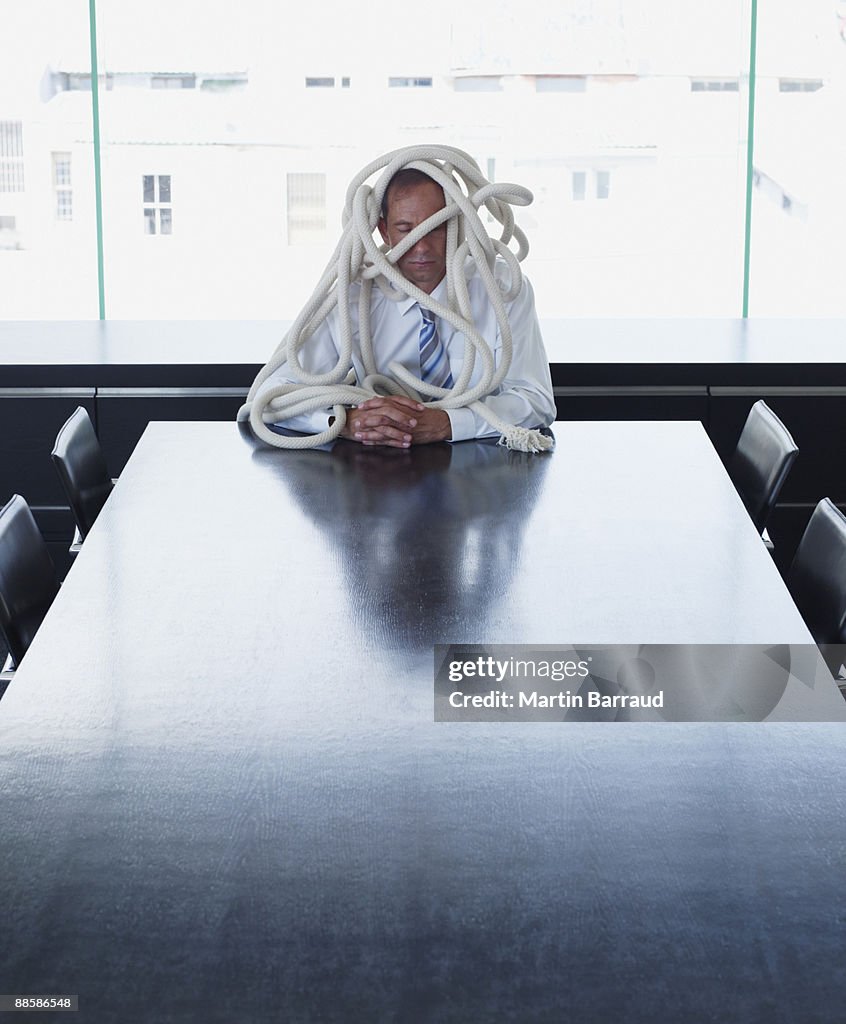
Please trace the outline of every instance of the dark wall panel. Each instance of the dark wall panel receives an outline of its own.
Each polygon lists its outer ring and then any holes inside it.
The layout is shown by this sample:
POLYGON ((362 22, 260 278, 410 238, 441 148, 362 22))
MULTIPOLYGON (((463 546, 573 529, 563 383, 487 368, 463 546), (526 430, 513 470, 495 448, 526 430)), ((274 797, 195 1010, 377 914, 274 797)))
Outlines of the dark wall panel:
POLYGON ((0 504, 4 504, 13 493, 20 493, 31 506, 66 506, 66 499, 50 457, 58 431, 77 406, 85 407, 93 419, 95 413, 94 388, 86 391, 36 390, 14 394, 0 391, 0 504))
POLYGON ((189 393, 187 388, 184 394, 131 394, 127 392, 117 395, 97 397, 99 435, 108 467, 112 476, 118 476, 130 456, 148 423, 152 421, 206 421, 235 420, 237 412, 246 397, 246 391, 238 395, 189 393))
POLYGON ((595 391, 588 388, 576 393, 575 389, 565 394, 556 393, 556 420, 699 420, 707 425, 709 411, 707 394, 704 389, 698 394, 664 392, 651 394, 647 393, 630 393, 622 389, 617 392, 595 391))

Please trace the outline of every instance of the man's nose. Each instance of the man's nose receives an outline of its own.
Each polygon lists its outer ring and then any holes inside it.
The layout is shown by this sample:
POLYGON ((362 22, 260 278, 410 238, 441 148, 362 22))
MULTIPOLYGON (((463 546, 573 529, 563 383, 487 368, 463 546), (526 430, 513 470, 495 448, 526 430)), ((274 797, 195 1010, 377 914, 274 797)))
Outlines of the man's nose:
POLYGON ((431 243, 431 233, 428 233, 421 238, 409 251, 411 253, 418 253, 427 251, 431 243))

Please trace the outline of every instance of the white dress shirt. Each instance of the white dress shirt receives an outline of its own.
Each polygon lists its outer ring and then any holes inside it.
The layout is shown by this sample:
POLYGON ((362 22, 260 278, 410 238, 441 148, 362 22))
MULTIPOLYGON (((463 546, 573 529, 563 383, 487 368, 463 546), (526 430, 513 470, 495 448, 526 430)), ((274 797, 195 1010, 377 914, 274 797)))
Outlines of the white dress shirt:
MULTIPOLYGON (((549 366, 535 310, 533 289, 524 276, 521 291, 515 300, 505 305, 512 331, 512 360, 506 376, 498 388, 482 401, 505 422, 524 427, 548 426, 556 417, 549 366)), ((398 302, 387 298, 378 287, 373 287, 371 302, 371 326, 375 362, 379 372, 386 372, 390 362, 397 361, 416 376, 420 376, 419 343, 421 316, 417 301, 408 297, 398 302)), ((300 351, 300 362, 306 371, 316 374, 326 373, 336 365, 340 349, 339 317, 336 308, 300 351)), ((496 367, 501 361, 501 337, 495 314, 478 274, 474 273, 468 283, 474 325, 493 351, 496 367)), ((451 424, 451 440, 457 441, 498 434, 483 418, 468 408, 446 410, 451 424)), ((463 365, 465 338, 447 322, 435 316, 438 333, 446 348, 453 377, 457 379, 463 365)), ((307 433, 316 433, 327 429, 332 408, 284 420, 283 426, 307 433)), ((358 335, 358 304, 360 285, 350 287, 350 313, 354 331, 352 361, 357 381, 365 378, 358 335)), ((284 362, 263 384, 258 394, 280 383, 296 381, 284 362)), ((445 278, 432 292, 433 299, 445 305, 447 288, 445 278)), ((496 279, 507 283, 508 268, 498 259, 495 270, 496 279)), ((481 362, 477 355, 470 383, 472 387, 482 375, 481 362)))

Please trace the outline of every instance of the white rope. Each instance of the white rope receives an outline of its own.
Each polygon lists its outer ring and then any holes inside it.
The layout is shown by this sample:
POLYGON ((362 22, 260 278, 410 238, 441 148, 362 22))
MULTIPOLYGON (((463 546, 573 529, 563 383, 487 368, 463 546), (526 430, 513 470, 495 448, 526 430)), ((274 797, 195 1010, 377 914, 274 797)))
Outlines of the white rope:
POLYGON ((470 408, 501 433, 500 443, 516 450, 538 452, 552 448, 552 440, 539 432, 507 424, 481 401, 498 387, 507 374, 512 359, 512 333, 504 305, 517 297, 523 284, 520 263, 528 253, 527 237, 515 223, 511 206, 528 206, 534 197, 520 185, 488 182, 475 161, 466 153, 450 146, 414 146, 387 153, 361 170, 348 186, 342 220, 343 233, 317 287, 265 367, 258 373, 237 420, 248 420, 256 436, 273 447, 298 449, 316 447, 338 438, 346 422, 347 408, 380 395, 404 395, 438 409, 470 408), (450 325, 465 338, 463 367, 452 388, 438 388, 418 378, 396 361, 381 370, 375 363, 370 322, 371 295, 374 282, 390 300, 400 301, 408 295, 450 325), (443 187, 446 205, 410 232, 393 248, 374 240, 384 195, 393 176, 404 167, 421 171, 443 187), (406 278, 394 264, 422 238, 445 222, 447 226, 446 255, 447 302, 441 305, 406 278), (320 375, 307 372, 300 362, 300 351, 337 306, 341 348, 334 368, 320 375), (471 258, 496 316, 501 338, 501 361, 496 367, 492 350, 473 322, 465 266, 471 258), (332 406, 335 420, 326 430, 313 435, 290 437, 275 433, 266 425, 332 406), (358 334, 366 379, 355 384, 352 371, 353 329, 350 314, 349 289, 353 282, 360 282, 358 334), (257 395, 262 385, 285 360, 296 383, 278 384, 257 395), (478 214, 483 206, 502 227, 500 238, 491 238, 478 214), (506 262, 510 286, 504 291, 493 274, 497 256, 506 262), (478 357, 482 375, 473 387, 468 386, 478 357), (379 170, 381 174, 373 187, 366 183, 379 170), (518 245, 516 254, 509 248, 512 240, 518 245))

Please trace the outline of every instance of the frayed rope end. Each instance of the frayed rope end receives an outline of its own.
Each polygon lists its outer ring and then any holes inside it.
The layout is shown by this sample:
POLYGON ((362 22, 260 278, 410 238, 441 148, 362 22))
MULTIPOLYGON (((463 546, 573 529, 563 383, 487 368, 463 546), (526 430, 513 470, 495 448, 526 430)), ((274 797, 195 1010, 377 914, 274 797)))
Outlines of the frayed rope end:
POLYGON ((522 427, 510 427, 500 438, 498 444, 506 447, 510 450, 531 453, 539 453, 551 450, 554 446, 554 439, 538 431, 522 427))

